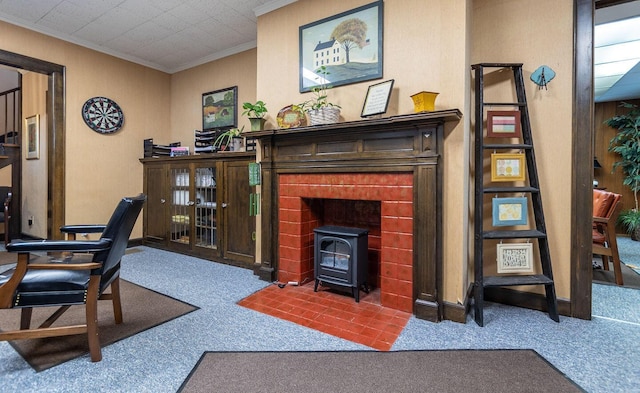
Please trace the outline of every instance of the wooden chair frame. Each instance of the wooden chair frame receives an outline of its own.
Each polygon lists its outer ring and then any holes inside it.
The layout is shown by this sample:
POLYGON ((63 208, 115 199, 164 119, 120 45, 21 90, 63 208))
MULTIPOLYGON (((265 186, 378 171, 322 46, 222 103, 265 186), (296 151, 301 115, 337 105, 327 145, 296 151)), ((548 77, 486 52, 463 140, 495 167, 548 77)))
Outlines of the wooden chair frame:
POLYGON ((623 280, 621 268, 621 263, 617 244, 615 227, 617 219, 622 207, 621 198, 618 194, 606 217, 593 217, 593 222, 597 230, 604 235, 605 240, 604 244, 593 242, 592 247, 592 255, 601 255, 604 270, 609 270, 610 259, 613 265, 615 280, 617 285, 623 285, 623 280))

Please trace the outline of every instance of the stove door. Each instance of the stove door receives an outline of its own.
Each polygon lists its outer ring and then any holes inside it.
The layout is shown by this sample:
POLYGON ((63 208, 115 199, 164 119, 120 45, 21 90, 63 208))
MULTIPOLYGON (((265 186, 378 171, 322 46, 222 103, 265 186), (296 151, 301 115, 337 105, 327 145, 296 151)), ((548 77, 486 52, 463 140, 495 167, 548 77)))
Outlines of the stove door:
POLYGON ((334 280, 340 282, 351 284, 352 260, 353 252, 351 244, 347 241, 343 239, 331 236, 323 236, 319 242, 319 249, 316 254, 315 269, 316 278, 323 279, 330 281, 334 280))

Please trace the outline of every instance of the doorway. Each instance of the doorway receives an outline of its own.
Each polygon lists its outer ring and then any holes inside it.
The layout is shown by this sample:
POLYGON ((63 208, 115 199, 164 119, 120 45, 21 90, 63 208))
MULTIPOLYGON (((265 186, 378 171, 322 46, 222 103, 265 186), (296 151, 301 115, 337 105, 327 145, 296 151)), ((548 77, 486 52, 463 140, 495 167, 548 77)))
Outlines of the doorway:
POLYGON ((65 127, 64 96, 65 92, 64 81, 65 66, 6 51, 0 49, 0 64, 15 68, 48 75, 48 93, 46 97, 47 119, 47 149, 46 153, 47 167, 47 239, 60 239, 63 235, 56 229, 64 224, 65 208, 65 127))

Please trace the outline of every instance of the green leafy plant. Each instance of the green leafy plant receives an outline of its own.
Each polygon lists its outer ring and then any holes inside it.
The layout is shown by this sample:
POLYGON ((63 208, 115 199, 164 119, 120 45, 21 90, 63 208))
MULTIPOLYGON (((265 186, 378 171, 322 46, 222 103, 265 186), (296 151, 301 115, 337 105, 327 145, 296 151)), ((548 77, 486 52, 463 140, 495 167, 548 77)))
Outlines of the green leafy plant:
POLYGON ((617 153, 621 158, 613 164, 613 171, 620 166, 625 176, 623 184, 629 186, 633 192, 635 204, 635 210, 638 210, 638 191, 640 191, 640 108, 636 105, 623 102, 620 106, 630 110, 627 113, 607 119, 604 123, 609 126, 618 130, 615 136, 610 140, 609 151, 617 153))
POLYGON ((633 240, 640 240, 640 211, 633 209, 628 209, 620 213, 617 223, 621 225, 624 230, 629 234, 633 240))
POLYGON ((625 114, 617 115, 603 122, 618 131, 614 137, 610 140, 609 151, 619 154, 620 159, 613 164, 613 172, 619 167, 623 171, 624 177, 623 184, 629 186, 633 193, 634 199, 635 207, 621 212, 618 219, 618 223, 630 234, 635 235, 640 231, 640 212, 638 202, 638 193, 640 190, 640 108, 636 105, 623 102, 620 106, 628 110, 625 114))
POLYGON ((259 100, 255 103, 245 102, 242 107, 245 111, 241 115, 245 115, 250 118, 263 118, 268 111, 264 102, 259 100))
POLYGON ((303 110, 318 110, 325 107, 332 107, 341 108, 341 107, 328 101, 328 96, 327 91, 333 87, 328 82, 327 76, 330 74, 326 66, 321 66, 314 72, 319 76, 315 79, 319 81, 319 85, 312 88, 311 90, 315 98, 296 105, 303 110))
POLYGON ((214 140, 213 145, 215 147, 219 150, 223 150, 230 145, 232 138, 240 136, 243 131, 244 125, 241 129, 237 128, 232 128, 222 133, 214 140))

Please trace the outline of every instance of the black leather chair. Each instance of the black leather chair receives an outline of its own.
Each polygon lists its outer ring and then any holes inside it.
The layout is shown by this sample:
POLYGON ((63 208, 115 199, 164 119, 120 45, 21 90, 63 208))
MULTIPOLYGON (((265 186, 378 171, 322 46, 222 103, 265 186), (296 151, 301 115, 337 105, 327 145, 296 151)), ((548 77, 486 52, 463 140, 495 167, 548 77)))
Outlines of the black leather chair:
POLYGON ((9 233, 9 225, 11 216, 10 214, 10 210, 12 198, 12 188, 9 186, 0 186, 0 203, 4 204, 3 208, 0 208, 0 227, 4 232, 4 237, 5 247, 9 242, 10 238, 9 233))
MULTIPOLYGON (((146 199, 145 195, 141 194, 135 197, 123 198, 116 207, 99 240, 78 240, 14 241, 7 245, 7 251, 18 253, 17 267, 0 274, 0 309, 21 308, 20 330, 0 332, 0 341, 4 341, 81 334, 87 334, 91 360, 96 362, 102 359, 97 320, 97 300, 112 300, 116 325, 122 322, 122 313, 119 290, 120 261, 126 249, 131 232, 146 199), (60 327, 50 327, 70 306, 86 304, 86 324, 60 327), (60 307, 40 327, 31 329, 30 322, 33 307, 60 307), (31 258, 30 252, 47 253, 70 253, 64 258, 52 258, 47 256, 31 258), (108 287, 112 287, 110 293, 104 293, 108 287)), ((83 226, 69 226, 78 230, 83 226)), ((97 227, 92 224, 89 228, 97 227)))

